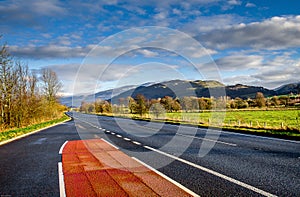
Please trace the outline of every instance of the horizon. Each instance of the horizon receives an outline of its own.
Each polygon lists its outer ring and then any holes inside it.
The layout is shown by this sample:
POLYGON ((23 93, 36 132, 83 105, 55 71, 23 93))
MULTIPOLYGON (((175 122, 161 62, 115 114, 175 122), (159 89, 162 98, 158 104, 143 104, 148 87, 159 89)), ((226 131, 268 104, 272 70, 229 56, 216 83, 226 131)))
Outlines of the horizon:
MULTIPOLYGON (((95 94, 102 92, 108 91, 120 88, 131 87, 133 87, 129 89, 137 88, 136 87, 142 86, 149 83, 149 84, 154 85, 159 83, 170 82, 168 81, 154 82, 150 82, 150 81, 143 84, 134 84, 122 86, 115 87, 102 90, 100 90, 96 92, 89 92, 73 95, 59 95, 59 97, 63 98, 77 96, 87 96, 95 94)), ((226 86, 231 86, 242 85, 256 87, 262 87, 266 89, 276 91, 276 90, 281 88, 284 86, 294 84, 299 84, 300 82, 300 81, 297 81, 297 82, 285 84, 283 84, 279 86, 272 89, 264 87, 264 86, 249 85, 245 84, 238 83, 236 84, 227 84, 221 83, 224 84, 226 86)), ((182 80, 183 81, 187 81, 191 82, 192 81, 197 81, 195 80, 182 80)), ((208 81, 212 81, 212 80, 200 80, 205 82, 208 81)), ((174 79, 172 80, 169 81, 174 81, 179 80, 181 79, 174 79)), ((219 82, 218 80, 217 82, 219 82)))
POLYGON ((5 0, 0 2, 0 12, 3 19, 0 29, 2 36, 1 43, 7 43, 9 50, 14 57, 29 65, 29 69, 38 71, 44 68, 50 68, 56 72, 63 85, 60 95, 68 95, 86 92, 97 92, 132 84, 139 85, 148 81, 165 81, 176 78, 187 80, 217 80, 225 85, 238 84, 263 87, 269 89, 275 89, 287 84, 299 82, 298 78, 300 74, 300 12, 300 1, 288 1, 264 2, 257 0, 242 1, 238 0, 212 0, 184 2, 178 1, 158 1, 142 2, 134 0, 107 2, 90 1, 86 2, 79 0, 74 3, 56 0, 43 2, 33 0, 27 1, 16 0, 12 1, 5 0), (144 43, 156 40, 159 45, 149 46, 143 47, 144 43), (97 55, 97 59, 93 59, 93 55, 97 55))

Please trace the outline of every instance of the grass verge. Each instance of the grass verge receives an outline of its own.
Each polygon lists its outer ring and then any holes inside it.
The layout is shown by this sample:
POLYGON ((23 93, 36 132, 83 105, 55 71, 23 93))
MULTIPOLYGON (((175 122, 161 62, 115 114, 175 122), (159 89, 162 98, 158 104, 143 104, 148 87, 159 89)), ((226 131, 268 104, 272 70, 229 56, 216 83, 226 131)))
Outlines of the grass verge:
MULTIPOLYGON (((193 113, 180 112, 176 113, 167 113, 165 119, 155 119, 147 117, 141 117, 136 115, 128 114, 127 115, 121 114, 98 114, 96 115, 116 116, 114 117, 128 118, 137 120, 159 122, 164 122, 170 124, 179 124, 192 126, 196 126, 202 128, 212 128, 223 129, 224 131, 228 131, 247 134, 252 134, 261 136, 281 138, 284 139, 296 140, 300 141, 300 127, 299 110, 285 110, 269 111, 265 110, 257 111, 228 111, 224 115, 224 120, 221 126, 217 126, 207 120, 211 119, 212 114, 211 112, 193 113)), ((214 112, 214 115, 219 116, 225 112, 214 112)))
POLYGON ((13 139, 20 136, 24 135, 37 130, 45 128, 58 123, 71 119, 65 114, 60 118, 45 122, 32 125, 29 126, 25 128, 19 128, 0 132, 0 142, 2 142, 13 139))

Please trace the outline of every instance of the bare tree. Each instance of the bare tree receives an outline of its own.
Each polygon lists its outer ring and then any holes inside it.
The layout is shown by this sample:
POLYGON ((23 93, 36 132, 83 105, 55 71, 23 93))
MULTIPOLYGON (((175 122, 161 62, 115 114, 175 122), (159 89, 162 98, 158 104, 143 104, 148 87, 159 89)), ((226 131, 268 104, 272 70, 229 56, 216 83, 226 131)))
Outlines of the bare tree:
POLYGON ((50 102, 55 102, 57 97, 57 93, 58 93, 62 86, 61 82, 59 81, 57 76, 55 72, 50 69, 46 68, 42 70, 42 78, 41 78, 43 83, 43 87, 42 88, 47 100, 50 102))

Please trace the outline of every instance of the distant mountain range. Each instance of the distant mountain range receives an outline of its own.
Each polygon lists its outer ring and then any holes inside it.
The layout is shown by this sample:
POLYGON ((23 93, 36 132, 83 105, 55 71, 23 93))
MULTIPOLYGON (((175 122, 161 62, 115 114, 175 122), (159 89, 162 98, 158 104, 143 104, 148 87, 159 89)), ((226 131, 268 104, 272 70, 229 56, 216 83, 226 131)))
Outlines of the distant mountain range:
MULTIPOLYGON (((82 101, 91 102, 95 101, 96 99, 107 100, 117 103, 120 98, 126 98, 130 96, 134 98, 139 94, 143 94, 147 99, 153 99, 162 98, 166 96, 177 97, 189 96, 206 97, 210 97, 211 93, 215 96, 218 92, 222 92, 225 88, 226 95, 232 98, 239 97, 245 99, 250 98, 254 98, 257 92, 262 92, 265 96, 265 97, 277 95, 294 94, 300 94, 300 83, 294 83, 281 86, 278 88, 271 90, 263 87, 251 86, 240 84, 226 86, 220 82, 212 80, 207 81, 195 80, 197 81, 177 80, 168 81, 159 83, 148 83, 138 86, 126 86, 122 87, 99 92, 95 94, 85 95, 78 95, 66 97, 63 97, 60 99, 61 103, 67 106, 72 106, 76 107, 80 106, 82 101)), ((219 94, 224 96, 224 92, 219 94)))

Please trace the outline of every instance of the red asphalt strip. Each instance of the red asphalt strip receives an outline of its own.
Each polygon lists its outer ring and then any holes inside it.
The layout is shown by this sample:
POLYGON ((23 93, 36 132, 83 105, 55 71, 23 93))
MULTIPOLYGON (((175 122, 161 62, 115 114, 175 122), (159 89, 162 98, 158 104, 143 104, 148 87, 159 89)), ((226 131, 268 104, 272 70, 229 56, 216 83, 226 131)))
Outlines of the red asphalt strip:
POLYGON ((65 146, 62 152, 62 162, 66 196, 72 197, 93 196, 166 196, 191 196, 190 194, 153 171, 104 141, 100 139, 93 139, 91 140, 87 140, 69 141, 65 146))

